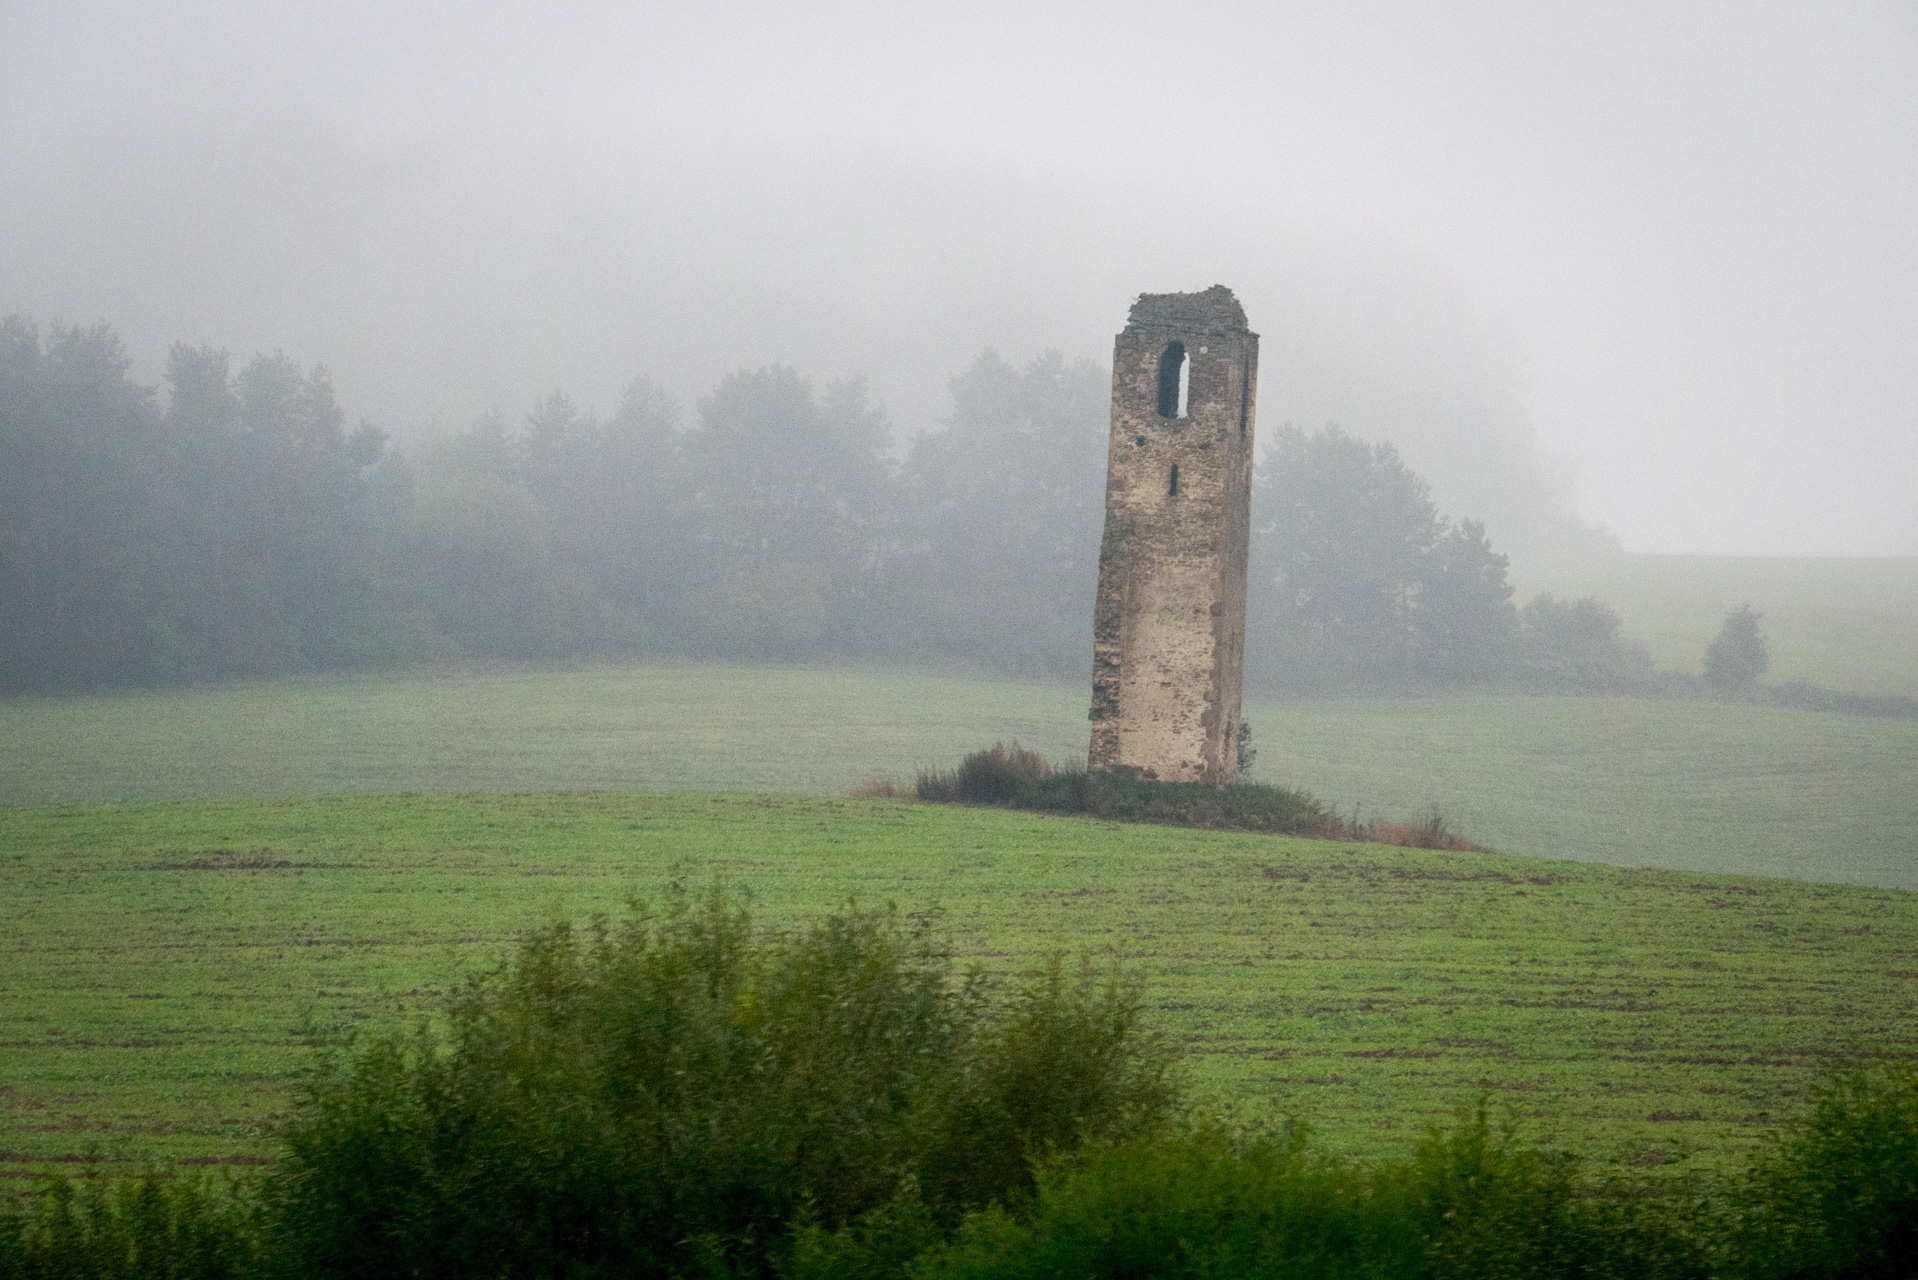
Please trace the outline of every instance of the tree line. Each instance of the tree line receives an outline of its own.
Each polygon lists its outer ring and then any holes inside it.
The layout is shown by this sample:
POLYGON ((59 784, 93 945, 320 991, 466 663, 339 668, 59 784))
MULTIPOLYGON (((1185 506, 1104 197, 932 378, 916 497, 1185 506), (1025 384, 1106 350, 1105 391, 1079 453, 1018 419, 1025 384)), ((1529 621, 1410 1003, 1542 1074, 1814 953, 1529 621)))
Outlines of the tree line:
MULTIPOLYGON (((953 411, 940 427, 896 448, 892 424, 859 378, 820 385, 781 365, 729 374, 688 411, 642 377, 603 418, 556 391, 517 421, 494 412, 403 457, 374 426, 349 427, 326 370, 263 354, 236 368, 227 352, 179 344, 170 352, 163 392, 134 381, 122 345, 107 327, 37 329, 16 316, 0 326, 0 690, 49 690, 361 669, 465 658, 543 661, 646 656, 763 662, 837 661, 953 667, 1016 676, 1075 679, 1085 676, 1102 517, 1110 377, 1102 366, 1049 353, 1017 366, 988 349, 951 381, 953 411)), ((1497 686, 1580 692, 1647 692, 1659 687, 1649 654, 1621 638, 1618 617, 1596 600, 1513 603, 1506 562, 1476 521, 1447 519, 1389 444, 1285 426, 1270 432, 1256 474, 1246 665, 1249 685, 1272 693, 1497 686)))

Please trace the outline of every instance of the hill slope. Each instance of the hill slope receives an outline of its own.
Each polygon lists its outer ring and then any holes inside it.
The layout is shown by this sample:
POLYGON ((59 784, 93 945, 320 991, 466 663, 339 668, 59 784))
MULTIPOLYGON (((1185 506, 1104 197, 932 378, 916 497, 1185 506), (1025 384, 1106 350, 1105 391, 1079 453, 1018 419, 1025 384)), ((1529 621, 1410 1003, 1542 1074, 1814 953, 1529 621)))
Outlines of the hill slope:
MULTIPOLYGON (((1057 759, 1085 752, 1087 695, 1083 688, 897 673, 638 666, 571 671, 422 674, 380 679, 270 683, 106 697, 0 700, 0 802, 163 796, 226 796, 347 791, 698 788, 835 794, 878 775, 909 779, 914 765, 951 766, 965 750, 1015 737, 1057 759)), ((1509 853, 1918 888, 1918 723, 1703 703, 1622 699, 1462 697, 1248 704, 1260 756, 1254 778, 1303 786, 1343 811, 1410 820, 1437 806, 1464 834, 1509 853)))

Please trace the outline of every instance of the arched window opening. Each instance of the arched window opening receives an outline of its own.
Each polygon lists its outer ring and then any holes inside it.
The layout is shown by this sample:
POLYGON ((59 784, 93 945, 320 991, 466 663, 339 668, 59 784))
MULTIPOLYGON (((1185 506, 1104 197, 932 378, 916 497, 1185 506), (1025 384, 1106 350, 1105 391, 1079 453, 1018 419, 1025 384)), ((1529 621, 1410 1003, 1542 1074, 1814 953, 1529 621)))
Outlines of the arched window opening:
POLYGON ((1158 415, 1167 418, 1184 418, 1187 410, 1188 373, 1185 349, 1182 342, 1174 341, 1168 345, 1161 357, 1158 378, 1158 415))
POLYGON ((1179 468, 1177 464, 1173 464, 1170 469, 1168 496, 1177 496, 1179 483, 1179 468))

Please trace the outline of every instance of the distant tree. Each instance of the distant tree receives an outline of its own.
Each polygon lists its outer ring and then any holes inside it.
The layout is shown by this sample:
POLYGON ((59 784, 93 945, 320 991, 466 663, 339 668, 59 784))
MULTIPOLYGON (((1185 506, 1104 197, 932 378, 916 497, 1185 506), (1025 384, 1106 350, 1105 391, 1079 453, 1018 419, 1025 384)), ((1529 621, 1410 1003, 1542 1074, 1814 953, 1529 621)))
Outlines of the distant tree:
POLYGON ((895 495, 887 419, 857 379, 816 389, 791 368, 772 367, 728 375, 699 404, 697 426, 684 431, 677 403, 644 378, 630 383, 615 414, 602 420, 557 390, 538 403, 518 428, 497 412, 434 444, 423 465, 420 507, 433 617, 455 649, 528 657, 595 652, 663 652, 770 660, 873 655, 883 553, 895 495))
POLYGON ((1620 617, 1597 598, 1588 596, 1568 603, 1546 593, 1528 602, 1520 614, 1522 680, 1535 691, 1585 694, 1650 692, 1656 683, 1656 671, 1648 650, 1622 638, 1620 617))
POLYGON ((129 361, 119 340, 106 327, 52 329, 43 341, 37 328, 15 316, 0 323, 0 689, 55 688, 165 680, 177 669, 177 647, 159 624, 160 562, 150 535, 156 523, 155 499, 145 481, 158 440, 159 417, 152 391, 128 378, 129 361))
POLYGON ((1481 522, 1465 520, 1449 526, 1426 555, 1414 609, 1415 667, 1425 681, 1442 684, 1476 684, 1500 678, 1509 672, 1519 630, 1511 600, 1514 590, 1506 578, 1510 558, 1494 550, 1481 522))
POLYGON ((1255 527, 1261 553, 1256 559, 1274 587, 1275 621, 1297 657, 1318 668, 1341 668, 1360 679, 1400 674, 1411 650, 1410 613, 1425 559, 1443 530, 1426 484, 1403 465, 1390 444, 1369 445, 1332 425, 1310 437, 1289 423, 1274 433, 1261 459, 1255 484, 1258 494, 1255 527))
POLYGON ((1368 444, 1332 425, 1310 436, 1289 424, 1273 434, 1254 476, 1254 519, 1247 655, 1254 677, 1264 683, 1296 687, 1392 687, 1415 683, 1452 683, 1488 680, 1507 669, 1515 630, 1506 558, 1493 550, 1482 525, 1471 520, 1455 525, 1440 515, 1423 480, 1405 466, 1390 443, 1368 444))
POLYGON ((369 573, 372 558, 364 506, 368 473, 383 456, 386 435, 368 424, 349 432, 325 365, 315 365, 309 373, 284 354, 258 355, 233 379, 240 435, 234 443, 248 484, 245 505, 250 518, 244 534, 268 587, 269 613, 260 620, 285 627, 298 666, 323 669, 364 665, 389 656, 379 636, 383 614, 381 592, 369 573))
POLYGON ((571 505, 583 471, 581 455, 590 452, 600 427, 596 419, 580 411, 573 399, 557 389, 540 402, 526 417, 524 427, 516 443, 517 478, 541 506, 554 512, 571 505))
POLYGON ((685 439, 692 593, 688 621, 706 653, 777 660, 860 652, 874 610, 879 548, 884 543, 892 496, 889 419, 883 407, 869 403, 863 378, 828 384, 822 394, 790 367, 775 366, 728 375, 698 405, 698 424, 685 439))
POLYGON ((916 620, 918 634, 901 643, 1002 671, 1081 677, 1089 665, 1091 617, 1102 523, 1110 384, 1108 371, 1090 360, 1068 362, 1055 350, 1016 367, 989 347, 950 382, 954 408, 943 429, 917 438, 907 460, 901 503, 905 562, 894 567, 894 590, 902 612, 916 620))
POLYGON ((1704 682, 1710 690, 1723 695, 1749 695, 1757 690, 1759 679, 1770 666, 1767 642, 1758 625, 1762 615, 1746 604, 1728 613, 1718 634, 1707 647, 1704 662, 1704 682))
POLYGON ((636 377, 625 389, 616 412, 577 439, 569 467, 572 477, 568 506, 552 513, 557 546, 585 574, 607 610, 599 646, 653 651, 681 647, 676 622, 690 612, 691 497, 680 405, 650 381, 636 377))
POLYGON ((376 528, 369 477, 384 453, 382 434, 367 425, 349 433, 324 367, 307 372, 286 356, 259 356, 232 378, 225 351, 176 345, 166 372, 172 391, 163 413, 155 391, 128 378, 128 358, 110 329, 52 329, 43 342, 36 328, 16 318, 0 323, 0 682, 8 688, 53 688, 152 682, 368 665, 402 657, 406 611, 382 579, 384 528, 376 528))
MULTIPOLYGON (((388 545, 406 529, 390 525, 391 495, 374 500, 371 476, 385 459, 383 433, 367 425, 349 432, 324 365, 307 372, 285 355, 257 356, 232 377, 226 351, 175 345, 166 371, 171 390, 157 454, 145 481, 161 514, 152 536, 160 553, 164 628, 182 649, 183 673, 199 676, 267 675, 285 671, 377 665, 414 654, 418 618, 406 606, 407 587, 388 578, 395 565, 388 545)), ((384 485, 405 488, 404 464, 391 459, 383 469, 384 485)))
POLYGON ((575 652, 562 567, 551 553, 545 514, 526 490, 485 476, 458 472, 443 474, 429 463, 417 506, 426 603, 435 628, 460 653, 512 659, 559 659, 575 652))
POLYGON ((689 601, 696 594, 689 475, 678 404, 642 377, 629 384, 614 415, 602 420, 558 390, 541 400, 517 427, 498 411, 483 414, 461 432, 433 441, 423 456, 419 503, 422 566, 434 627, 455 652, 547 659, 586 653, 666 652, 687 648, 689 601))
POLYGON ((153 480, 166 513, 159 540, 174 583, 168 603, 170 629, 185 647, 182 673, 200 677, 271 675, 300 665, 297 637, 276 603, 272 555, 279 538, 269 536, 264 523, 276 517, 277 486, 261 473, 270 470, 273 450, 263 441, 248 441, 231 373, 229 352, 210 347, 175 344, 165 373, 171 391, 164 421, 165 446, 153 480))
POLYGON ((478 415, 464 431, 433 439, 423 455, 433 461, 434 469, 443 473, 486 478, 508 486, 525 487, 527 469, 524 464, 522 444, 517 431, 508 421, 505 414, 496 409, 478 415))

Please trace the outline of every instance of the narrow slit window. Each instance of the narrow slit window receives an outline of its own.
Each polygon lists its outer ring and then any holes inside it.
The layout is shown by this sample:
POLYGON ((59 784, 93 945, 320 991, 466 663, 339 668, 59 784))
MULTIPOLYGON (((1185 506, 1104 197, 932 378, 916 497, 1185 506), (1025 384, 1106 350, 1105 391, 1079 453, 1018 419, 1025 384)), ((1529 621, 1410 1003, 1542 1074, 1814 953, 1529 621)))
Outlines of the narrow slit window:
POLYGON ((1186 415, 1188 374, 1185 349, 1182 342, 1174 341, 1168 345, 1162 355, 1158 375, 1158 415, 1167 418, 1182 418, 1186 415))
POLYGON ((1173 464, 1170 469, 1168 496, 1177 496, 1179 489, 1179 468, 1177 464, 1173 464))

